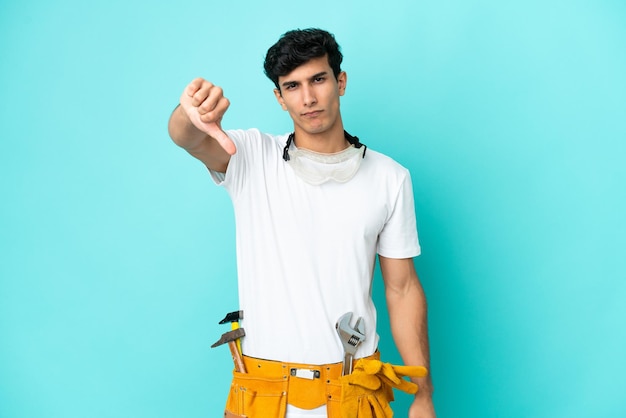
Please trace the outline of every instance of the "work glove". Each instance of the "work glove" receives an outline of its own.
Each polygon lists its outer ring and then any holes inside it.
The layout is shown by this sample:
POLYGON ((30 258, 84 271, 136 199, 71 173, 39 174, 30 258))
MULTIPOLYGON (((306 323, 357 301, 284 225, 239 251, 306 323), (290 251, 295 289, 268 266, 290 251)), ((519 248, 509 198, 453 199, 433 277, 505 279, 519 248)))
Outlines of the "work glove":
POLYGON ((389 404, 394 398, 392 387, 411 394, 417 393, 419 385, 404 379, 405 376, 416 377, 425 377, 428 373, 427 368, 420 366, 398 366, 372 359, 359 359, 356 363, 352 373, 341 377, 342 391, 341 409, 343 418, 390 418, 394 416, 389 404))

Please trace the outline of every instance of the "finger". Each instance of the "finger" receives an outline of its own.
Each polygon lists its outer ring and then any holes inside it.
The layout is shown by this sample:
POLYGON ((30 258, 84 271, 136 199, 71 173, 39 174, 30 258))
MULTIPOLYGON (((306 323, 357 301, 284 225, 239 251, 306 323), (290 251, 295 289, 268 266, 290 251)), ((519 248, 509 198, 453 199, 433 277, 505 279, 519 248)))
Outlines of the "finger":
POLYGON ((181 95, 180 100, 180 104, 183 109, 189 114, 193 111, 193 112, 197 113, 197 107, 193 105, 193 97, 189 95, 188 94, 186 88, 181 95))
POLYGON ((213 107, 210 111, 204 112, 199 107, 198 111, 200 118, 203 122, 208 123, 218 122, 223 116, 227 110, 230 104, 229 100, 222 96, 219 100, 213 107))
MULTIPOLYGON (((198 110, 200 114, 205 114, 213 111, 217 109, 217 107, 224 97, 223 95, 223 91, 220 87, 216 86, 212 86, 207 93, 208 94, 198 106, 198 110)), ((203 89, 200 91, 204 93, 203 89)))
POLYGON ((188 85, 185 89, 185 93, 190 97, 191 97, 201 88, 203 83, 205 80, 201 78, 196 78, 190 83, 188 85))
POLYGON ((185 109, 187 109, 192 106, 191 105, 192 98, 191 97, 187 92, 187 88, 186 88, 181 95, 180 100, 179 99, 181 106, 185 109))
POLYGON ((205 81, 198 91, 194 94, 192 98, 192 102, 193 106, 198 107, 202 105, 211 95, 211 91, 215 88, 213 84, 205 81))

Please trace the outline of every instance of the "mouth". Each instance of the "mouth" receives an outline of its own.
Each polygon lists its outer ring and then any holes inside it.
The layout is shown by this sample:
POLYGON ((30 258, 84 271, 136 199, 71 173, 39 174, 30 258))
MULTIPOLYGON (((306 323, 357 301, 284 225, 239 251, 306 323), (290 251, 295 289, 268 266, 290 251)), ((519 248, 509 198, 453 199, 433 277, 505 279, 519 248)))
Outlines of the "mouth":
POLYGON ((315 118, 321 114, 322 112, 322 110, 315 110, 317 111, 313 111, 307 112, 302 114, 303 117, 308 118, 315 118))

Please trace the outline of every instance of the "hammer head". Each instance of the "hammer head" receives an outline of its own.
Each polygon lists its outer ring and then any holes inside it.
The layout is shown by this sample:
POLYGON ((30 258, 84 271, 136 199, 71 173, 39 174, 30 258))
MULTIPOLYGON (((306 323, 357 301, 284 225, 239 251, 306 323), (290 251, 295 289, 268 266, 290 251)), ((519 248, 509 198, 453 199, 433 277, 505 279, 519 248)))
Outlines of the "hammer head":
POLYGON ((225 317, 225 318, 220 321, 219 324, 224 324, 228 322, 236 322, 243 318, 243 310, 238 310, 240 311, 236 311, 228 313, 225 317))
POLYGON ((224 333, 218 341, 211 346, 211 348, 214 348, 221 345, 231 342, 233 342, 242 337, 245 336, 245 332, 243 328, 239 328, 234 330, 224 333))

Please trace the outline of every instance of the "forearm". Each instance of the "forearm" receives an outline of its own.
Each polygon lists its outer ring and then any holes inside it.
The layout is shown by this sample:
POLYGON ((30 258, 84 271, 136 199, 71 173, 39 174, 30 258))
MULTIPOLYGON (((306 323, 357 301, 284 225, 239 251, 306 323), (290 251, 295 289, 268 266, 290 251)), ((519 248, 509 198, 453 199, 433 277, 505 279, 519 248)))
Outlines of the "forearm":
MULTIPOLYGON (((426 298, 413 264, 413 259, 393 259, 379 256, 380 265, 385 285, 385 292, 392 334, 397 348, 405 365, 424 366, 430 371, 429 350, 427 319, 427 307, 426 298)), ((420 386, 418 397, 429 398, 433 390, 430 374, 426 377, 411 379, 420 386)))
MULTIPOLYGON (((397 348, 405 365, 418 365, 425 366, 430 372, 430 366, 426 299, 422 288, 416 276, 407 282, 404 288, 397 289, 387 288, 386 295, 392 333, 397 348)), ((421 394, 428 394, 432 392, 432 383, 430 375, 424 378, 413 378, 412 380, 419 385, 421 394)))

